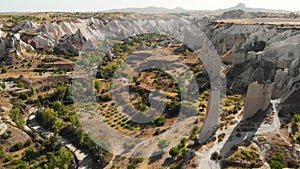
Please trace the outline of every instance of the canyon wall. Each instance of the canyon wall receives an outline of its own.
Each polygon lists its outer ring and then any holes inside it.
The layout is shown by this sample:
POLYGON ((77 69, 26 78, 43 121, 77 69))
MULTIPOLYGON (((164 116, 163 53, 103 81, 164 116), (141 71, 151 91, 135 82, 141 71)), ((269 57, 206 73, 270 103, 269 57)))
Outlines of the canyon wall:
POLYGON ((243 120, 247 120, 247 119, 252 117, 253 116, 260 110, 265 111, 269 106, 271 102, 272 84, 260 84, 256 81, 257 82, 250 83, 248 87, 244 109, 243 120))

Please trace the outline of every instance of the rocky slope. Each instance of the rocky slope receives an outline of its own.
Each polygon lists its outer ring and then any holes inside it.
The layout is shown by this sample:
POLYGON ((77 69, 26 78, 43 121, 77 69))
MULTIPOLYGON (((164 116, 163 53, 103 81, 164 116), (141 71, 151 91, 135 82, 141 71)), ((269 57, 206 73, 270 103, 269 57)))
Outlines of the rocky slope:
MULTIPOLYGON (((246 94, 247 89, 249 84, 256 81, 260 84, 268 84, 273 85, 266 90, 271 90, 271 98, 276 99, 281 97, 290 90, 294 83, 297 83, 297 78, 299 74, 299 53, 300 48, 299 37, 300 30, 296 29, 284 29, 279 25, 244 25, 225 23, 217 23, 205 18, 201 19, 197 18, 189 17, 188 20, 170 17, 159 19, 141 19, 113 20, 109 21, 96 18, 80 19, 37 23, 29 21, 21 23, 16 26, 12 27, 8 33, 1 32, 0 45, 0 58, 8 64, 18 61, 22 56, 22 52, 30 50, 37 50, 63 55, 75 56, 80 54, 80 51, 94 49, 102 50, 107 53, 111 45, 107 40, 112 39, 116 40, 148 32, 163 33, 173 32, 171 34, 188 45, 193 49, 199 48, 195 42, 196 37, 192 39, 187 39, 188 30, 192 30, 195 35, 202 30, 220 55, 224 65, 228 87, 233 90, 246 94)), ((263 92, 254 97, 265 97, 263 92)), ((201 34, 199 38, 204 39, 201 34)))

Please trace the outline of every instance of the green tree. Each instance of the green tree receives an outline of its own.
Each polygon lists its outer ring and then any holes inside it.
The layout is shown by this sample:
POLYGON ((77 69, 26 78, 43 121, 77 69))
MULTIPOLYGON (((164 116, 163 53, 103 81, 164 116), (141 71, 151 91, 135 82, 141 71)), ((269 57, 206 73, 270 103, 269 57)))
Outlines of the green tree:
POLYGON ((76 115, 70 115, 71 126, 74 128, 76 128, 79 124, 79 122, 76 115))
POLYGON ((64 106, 60 100, 58 100, 54 102, 53 107, 54 111, 57 112, 59 112, 57 113, 63 117, 66 115, 66 110, 64 106))
POLYGON ((163 150, 169 146, 169 142, 165 139, 163 139, 159 141, 157 146, 158 146, 159 149, 163 151, 165 151, 163 150))
POLYGON ((180 154, 180 150, 176 147, 172 147, 169 152, 169 153, 172 157, 174 159, 180 154))
POLYGON ((194 126, 192 130, 193 133, 196 133, 200 131, 200 127, 198 126, 194 126))
POLYGON ((29 96, 25 93, 21 93, 19 96, 19 99, 24 100, 26 100, 28 97, 29 96))
POLYGON ((295 114, 292 119, 293 122, 296 123, 300 123, 300 115, 299 114, 295 114))
POLYGON ((157 126, 163 126, 165 124, 166 120, 167 119, 163 116, 161 116, 157 118, 151 123, 157 126))
POLYGON ((27 161, 28 162, 33 161, 36 156, 36 154, 31 146, 30 148, 26 149, 23 153, 22 161, 23 159, 23 161, 27 161))
POLYGON ((7 73, 7 69, 3 67, 1 70, 1 72, 2 74, 7 73))
POLYGON ((57 117, 57 113, 53 110, 55 109, 49 108, 47 108, 43 111, 42 116, 42 124, 47 128, 51 128, 55 121, 57 117))
POLYGON ((25 85, 22 81, 18 81, 17 86, 17 87, 21 88, 25 88, 25 85))
POLYGON ((10 110, 10 114, 9 115, 12 120, 13 121, 14 121, 19 128, 23 129, 25 125, 25 121, 23 117, 22 117, 20 113, 20 109, 18 108, 14 108, 10 110))
POLYGON ((74 157, 73 153, 68 150, 67 148, 63 147, 61 148, 60 149, 58 155, 57 159, 56 157, 57 166, 61 169, 68 169, 69 166, 72 162, 74 158, 74 157))
POLYGON ((64 125, 63 120, 59 119, 57 119, 56 121, 55 119, 54 125, 53 123, 52 129, 54 129, 55 133, 57 133, 58 134, 60 130, 63 126, 64 125))
POLYGON ((189 140, 185 137, 183 137, 180 142, 181 144, 185 145, 188 141, 189 140))
POLYGON ((101 85, 101 81, 98 79, 96 79, 95 82, 95 88, 97 91, 99 93, 102 86, 101 85))
POLYGON ((61 102, 64 98, 66 93, 66 87, 65 89, 64 84, 59 84, 61 85, 58 85, 54 93, 54 96, 53 96, 55 100, 61 100, 61 102))

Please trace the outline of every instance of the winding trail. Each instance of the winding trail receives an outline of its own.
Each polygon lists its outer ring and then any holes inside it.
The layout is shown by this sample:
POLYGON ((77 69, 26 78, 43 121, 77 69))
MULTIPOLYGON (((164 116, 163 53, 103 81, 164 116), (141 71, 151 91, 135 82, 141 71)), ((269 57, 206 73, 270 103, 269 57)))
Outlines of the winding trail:
POLYGON ((262 135, 273 132, 279 132, 280 127, 281 125, 278 114, 279 114, 279 110, 278 112, 277 107, 281 102, 281 100, 279 99, 275 100, 271 100, 272 108, 272 118, 273 120, 271 124, 262 124, 258 129, 257 133, 258 135, 262 135))
MULTIPOLYGON (((219 160, 215 161, 211 159, 211 154, 213 154, 215 152, 220 152, 220 150, 225 148, 225 151, 223 152, 227 152, 230 150, 231 146, 224 147, 225 143, 228 142, 229 137, 231 136, 235 128, 239 123, 242 119, 243 118, 238 116, 242 113, 243 109, 239 111, 239 113, 235 116, 235 120, 238 122, 233 125, 229 126, 227 129, 221 130, 220 128, 216 131, 215 135, 217 136, 223 133, 227 134, 226 135, 224 139, 220 142, 216 139, 212 148, 211 148, 206 151, 202 152, 197 152, 196 150, 195 154, 200 157, 200 160, 198 169, 220 169, 220 162, 219 160)), ((231 139, 230 144, 234 145, 238 143, 234 140, 232 140, 231 139)), ((224 155, 222 154, 221 154, 222 156, 224 155)))

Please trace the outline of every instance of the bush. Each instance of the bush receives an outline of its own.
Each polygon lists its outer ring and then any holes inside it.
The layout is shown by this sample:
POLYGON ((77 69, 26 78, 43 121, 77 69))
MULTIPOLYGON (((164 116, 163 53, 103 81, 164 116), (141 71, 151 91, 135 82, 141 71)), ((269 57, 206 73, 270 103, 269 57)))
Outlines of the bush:
POLYGON ((36 154, 33 149, 34 148, 30 148, 26 149, 23 153, 23 155, 22 160, 25 161, 29 162, 33 160, 36 156, 36 154))
POLYGON ((21 88, 25 88, 25 85, 22 81, 18 81, 17 86, 17 87, 21 88))
POLYGON ((158 145, 158 148, 162 150, 162 151, 169 146, 169 142, 166 140, 164 139, 159 141, 157 147, 158 145))
POLYGON ((169 152, 169 153, 172 157, 174 159, 180 154, 180 150, 176 147, 172 147, 169 152))
POLYGON ((43 111, 42 116, 42 122, 43 126, 47 128, 51 128, 53 125, 57 117, 57 114, 54 110, 50 108, 47 108, 43 111))
POLYGON ((12 147, 11 147, 9 151, 12 152, 18 151, 22 149, 23 148, 23 144, 21 143, 17 143, 12 147))
POLYGON ((183 157, 187 154, 188 150, 187 148, 183 148, 182 147, 180 156, 183 157))
POLYGON ((129 164, 127 168, 128 169, 135 169, 136 168, 136 164, 129 164))
POLYGON ((19 128, 23 129, 25 125, 25 121, 21 115, 20 113, 20 109, 18 108, 14 108, 10 110, 10 115, 9 113, 10 118, 14 121, 19 128))
POLYGON ((29 96, 25 93, 21 93, 19 96, 19 99, 24 100, 26 100, 28 97, 29 96))
POLYGON ((218 152, 214 152, 211 156, 212 161, 213 160, 217 160, 219 157, 219 153, 218 152))
POLYGON ((223 134, 218 135, 218 142, 224 141, 222 140, 225 138, 226 134, 225 133, 221 133, 223 134))
POLYGON ((163 116, 161 116, 157 118, 152 122, 153 125, 158 126, 163 126, 165 123, 166 122, 166 118, 163 116))
POLYGON ((281 169, 285 167, 284 163, 283 165, 284 158, 282 154, 280 153, 279 153, 275 154, 275 155, 271 157, 269 164, 271 168, 272 169, 281 169))
POLYGON ((293 122, 296 123, 300 123, 300 115, 299 114, 295 114, 292 119, 293 122))
POLYGON ((194 126, 192 130, 194 133, 201 131, 200 130, 199 126, 194 126))
POLYGON ((239 145, 238 147, 238 145, 233 145, 231 148, 232 151, 238 150, 239 145))
POLYGON ((6 68, 2 68, 1 71, 2 74, 7 73, 7 69, 6 68))
POLYGON ((185 137, 183 137, 180 142, 180 144, 184 145, 185 147, 185 145, 188 141, 189 140, 185 137))

